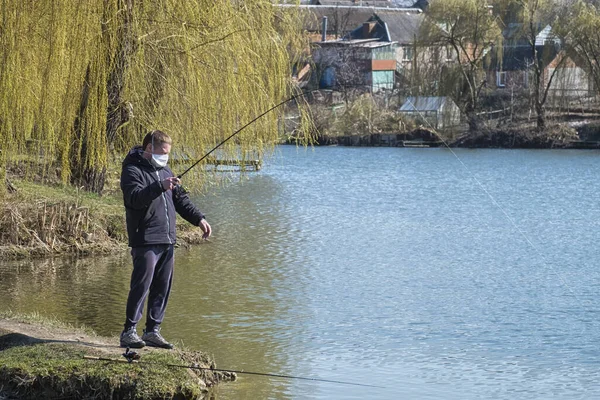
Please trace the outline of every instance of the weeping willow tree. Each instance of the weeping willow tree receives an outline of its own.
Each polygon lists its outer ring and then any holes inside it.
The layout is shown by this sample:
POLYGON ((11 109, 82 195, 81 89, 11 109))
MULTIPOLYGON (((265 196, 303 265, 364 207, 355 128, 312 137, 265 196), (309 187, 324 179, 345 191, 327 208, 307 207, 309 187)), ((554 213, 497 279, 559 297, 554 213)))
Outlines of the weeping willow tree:
POLYGON ((428 9, 428 17, 422 27, 422 36, 427 42, 441 46, 451 51, 457 61, 455 70, 448 73, 445 82, 455 86, 455 97, 466 115, 470 131, 476 131, 479 124, 477 114, 481 91, 486 82, 483 64, 486 55, 493 49, 502 50, 502 36, 498 21, 489 8, 486 0, 446 0, 433 2, 428 9))
MULTIPOLYGON (((149 129, 162 129, 173 137, 178 155, 192 159, 203 154, 248 121, 289 96, 292 59, 289 54, 298 54, 305 45, 300 27, 301 17, 291 8, 279 9, 266 0, 191 0, 187 1, 163 0, 144 2, 137 0, 3 0, 0 9, 0 145, 2 174, 6 177, 6 169, 23 159, 36 162, 42 175, 57 173, 61 180, 100 193, 103 189, 111 151, 122 152, 138 142, 149 129)), ((259 156, 278 140, 277 113, 270 113, 223 146, 224 153, 242 155, 254 150, 259 156)), ((194 173, 201 175, 199 167, 194 173)))

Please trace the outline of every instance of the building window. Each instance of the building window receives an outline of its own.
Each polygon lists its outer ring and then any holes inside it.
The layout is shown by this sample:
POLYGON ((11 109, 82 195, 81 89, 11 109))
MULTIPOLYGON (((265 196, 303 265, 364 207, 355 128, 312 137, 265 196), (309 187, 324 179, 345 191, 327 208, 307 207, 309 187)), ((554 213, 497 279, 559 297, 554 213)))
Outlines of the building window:
POLYGON ((404 47, 403 50, 403 61, 411 61, 413 57, 413 51, 412 47, 404 47))
POLYGON ((497 71, 496 75, 497 81, 497 87, 505 87, 506 85, 506 72, 504 71, 497 71))
POLYGON ((452 60, 453 51, 452 51, 451 47, 447 46, 445 46, 445 56, 446 62, 451 62, 452 60))
POLYGON ((524 71, 523 83, 523 87, 525 88, 529 88, 529 71, 527 70, 524 71))

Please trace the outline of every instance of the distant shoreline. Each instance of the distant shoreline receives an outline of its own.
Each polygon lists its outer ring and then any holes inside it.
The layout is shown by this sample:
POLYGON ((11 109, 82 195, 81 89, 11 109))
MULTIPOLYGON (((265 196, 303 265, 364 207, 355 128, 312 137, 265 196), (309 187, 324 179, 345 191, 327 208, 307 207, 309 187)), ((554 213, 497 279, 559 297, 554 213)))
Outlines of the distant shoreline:
MULTIPOLYGON (((541 132, 534 127, 513 127, 498 129, 482 129, 475 133, 465 132, 442 135, 430 129, 424 128, 419 128, 409 132, 397 133, 377 133, 358 135, 336 136, 318 135, 315 145, 322 146, 336 145, 354 147, 406 147, 427 148, 440 147, 463 148, 491 148, 514 149, 600 149, 600 138, 596 135, 582 135, 572 128, 562 125, 554 125, 541 132)), ((296 144, 294 138, 287 139, 285 144, 296 144)))

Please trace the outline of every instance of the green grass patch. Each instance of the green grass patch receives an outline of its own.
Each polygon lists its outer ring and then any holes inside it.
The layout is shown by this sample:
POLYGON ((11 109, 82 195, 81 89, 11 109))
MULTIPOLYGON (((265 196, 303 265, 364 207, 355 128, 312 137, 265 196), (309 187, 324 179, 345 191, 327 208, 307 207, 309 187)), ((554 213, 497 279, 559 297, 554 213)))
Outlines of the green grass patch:
POLYGON ((89 351, 71 345, 55 343, 46 343, 26 346, 16 346, 0 351, 0 384, 11 393, 25 399, 56 398, 168 399, 174 398, 194 399, 199 397, 205 388, 198 378, 187 369, 165 367, 164 364, 178 364, 182 362, 175 352, 155 352, 144 355, 144 363, 129 363, 87 360, 83 355, 90 355, 89 351))
POLYGON ((141 357, 138 362, 128 363, 122 354, 125 350, 117 347, 118 338, 99 337, 88 327, 74 327, 57 319, 44 317, 37 314, 20 314, 4 310, 0 315, 0 398, 41 399, 197 399, 219 382, 236 380, 235 374, 226 372, 214 371, 216 364, 206 353, 180 348, 169 351, 160 349, 146 348, 138 351, 141 357), (192 366, 200 368, 186 368, 192 366))

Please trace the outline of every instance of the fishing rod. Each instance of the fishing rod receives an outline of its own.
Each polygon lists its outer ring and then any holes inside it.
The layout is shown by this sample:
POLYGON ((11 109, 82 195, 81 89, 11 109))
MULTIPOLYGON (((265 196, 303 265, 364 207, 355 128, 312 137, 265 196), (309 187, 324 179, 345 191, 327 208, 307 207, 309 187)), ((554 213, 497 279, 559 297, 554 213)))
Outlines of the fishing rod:
MULTIPOLYGON (((199 159, 182 173, 178 175, 179 180, 192 169, 216 150, 232 138, 261 118, 274 110, 287 103, 291 101, 304 96, 312 92, 321 90, 323 89, 311 89, 303 91, 284 100, 272 107, 262 113, 231 134, 231 135, 219 143, 207 153, 199 159)), ((339 89, 325 89, 340 92, 344 89, 348 88, 365 87, 372 87, 372 85, 344 85, 339 89)))
POLYGON ((179 368, 231 373, 270 377, 312 381, 330 383, 376 388, 386 388, 381 386, 334 380, 306 377, 278 374, 228 369, 223 369, 208 367, 201 367, 197 365, 188 365, 164 363, 139 361, 139 354, 132 352, 127 352, 122 355, 127 358, 127 360, 84 355, 83 358, 87 360, 98 361, 104 361, 122 363, 133 363, 143 365, 153 365, 174 368, 179 368))
POLYGON ((178 175, 179 180, 180 179, 193 168, 198 164, 205 159, 212 153, 232 138, 249 126, 267 114, 290 101, 294 100, 307 94, 314 91, 321 90, 319 89, 310 89, 312 90, 303 91, 285 100, 270 108, 247 123, 239 129, 234 132, 229 136, 218 144, 207 153, 199 159, 182 173, 178 175))

